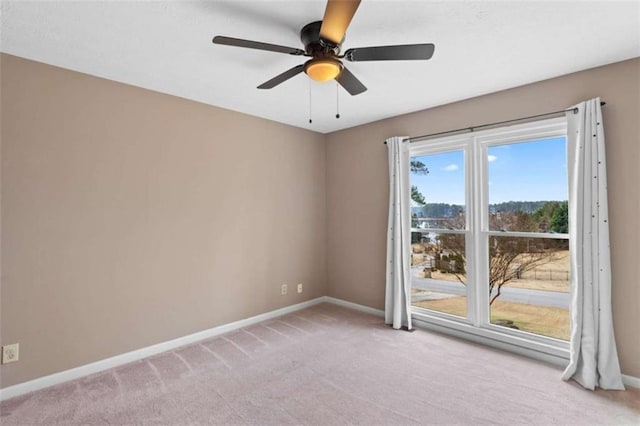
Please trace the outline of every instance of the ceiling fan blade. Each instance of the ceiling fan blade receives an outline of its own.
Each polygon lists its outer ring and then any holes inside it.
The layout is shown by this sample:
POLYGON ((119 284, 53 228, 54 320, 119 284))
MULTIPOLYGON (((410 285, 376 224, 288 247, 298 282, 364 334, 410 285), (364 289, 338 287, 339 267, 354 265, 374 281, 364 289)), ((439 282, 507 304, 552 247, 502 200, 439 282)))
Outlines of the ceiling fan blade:
POLYGON ((348 92, 352 95, 357 95, 366 91, 368 89, 345 67, 343 67, 342 71, 335 80, 348 92))
POLYGON ((269 80, 257 87, 259 89, 270 89, 278 85, 300 73, 304 71, 304 65, 300 64, 288 70, 269 80))
POLYGON ((215 36, 212 41, 215 44, 220 44, 224 45, 248 48, 283 53, 287 53, 293 55, 304 55, 305 51, 300 49, 284 46, 247 40, 221 36, 215 36))
POLYGON ((360 3, 360 0, 328 0, 320 31, 320 38, 337 45, 341 44, 344 38, 347 29, 360 3))
POLYGON ((361 61, 401 60, 429 60, 433 55, 435 47, 434 44, 414 44, 412 45, 380 46, 374 47, 356 48, 348 49, 344 54, 345 59, 352 62, 361 61))

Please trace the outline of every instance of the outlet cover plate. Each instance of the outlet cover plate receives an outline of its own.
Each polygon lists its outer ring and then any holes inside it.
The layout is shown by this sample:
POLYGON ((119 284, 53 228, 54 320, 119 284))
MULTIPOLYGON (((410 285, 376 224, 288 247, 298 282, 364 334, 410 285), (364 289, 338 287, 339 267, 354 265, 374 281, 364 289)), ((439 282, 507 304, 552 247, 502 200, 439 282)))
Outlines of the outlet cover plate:
POLYGON ((17 343, 13 344, 2 346, 2 364, 6 364, 12 362, 19 361, 19 344, 17 343))

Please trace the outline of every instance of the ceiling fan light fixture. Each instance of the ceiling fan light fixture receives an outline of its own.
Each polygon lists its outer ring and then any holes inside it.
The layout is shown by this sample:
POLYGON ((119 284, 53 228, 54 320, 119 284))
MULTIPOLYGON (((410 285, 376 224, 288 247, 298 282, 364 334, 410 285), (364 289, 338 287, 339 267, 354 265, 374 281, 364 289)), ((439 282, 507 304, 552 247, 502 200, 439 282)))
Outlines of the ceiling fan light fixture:
POLYGON ((318 58, 316 59, 311 59, 305 63, 305 72, 309 77, 315 81, 322 82, 333 80, 339 75, 342 70, 342 64, 339 60, 332 58, 318 58))

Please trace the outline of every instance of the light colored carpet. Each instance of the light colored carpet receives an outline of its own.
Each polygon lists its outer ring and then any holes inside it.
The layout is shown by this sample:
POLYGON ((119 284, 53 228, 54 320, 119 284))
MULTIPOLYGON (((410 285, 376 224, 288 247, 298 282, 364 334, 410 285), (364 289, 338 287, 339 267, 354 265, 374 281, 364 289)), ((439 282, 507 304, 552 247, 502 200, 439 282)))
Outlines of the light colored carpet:
POLYGON ((323 304, 212 339, 78 380, 3 402, 0 406, 2 425, 25 424, 312 424, 389 424, 545 424, 638 424, 640 420, 640 390, 591 392, 560 380, 560 370, 543 363, 422 330, 411 333, 393 330, 383 325, 380 318, 328 304, 323 304))

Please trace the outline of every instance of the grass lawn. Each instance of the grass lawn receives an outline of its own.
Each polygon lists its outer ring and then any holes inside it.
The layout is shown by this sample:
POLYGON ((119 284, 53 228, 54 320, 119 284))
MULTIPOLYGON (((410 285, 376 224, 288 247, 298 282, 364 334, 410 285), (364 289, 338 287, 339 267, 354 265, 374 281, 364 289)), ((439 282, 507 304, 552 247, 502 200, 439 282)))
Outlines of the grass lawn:
MULTIPOLYGON (((570 326, 569 310, 560 308, 548 307, 510 302, 503 302, 498 299, 491 306, 491 322, 493 323, 499 320, 510 320, 520 330, 565 340, 569 340, 570 326)), ((443 299, 416 302, 412 305, 459 316, 466 316, 466 297, 460 296, 443 299)))

